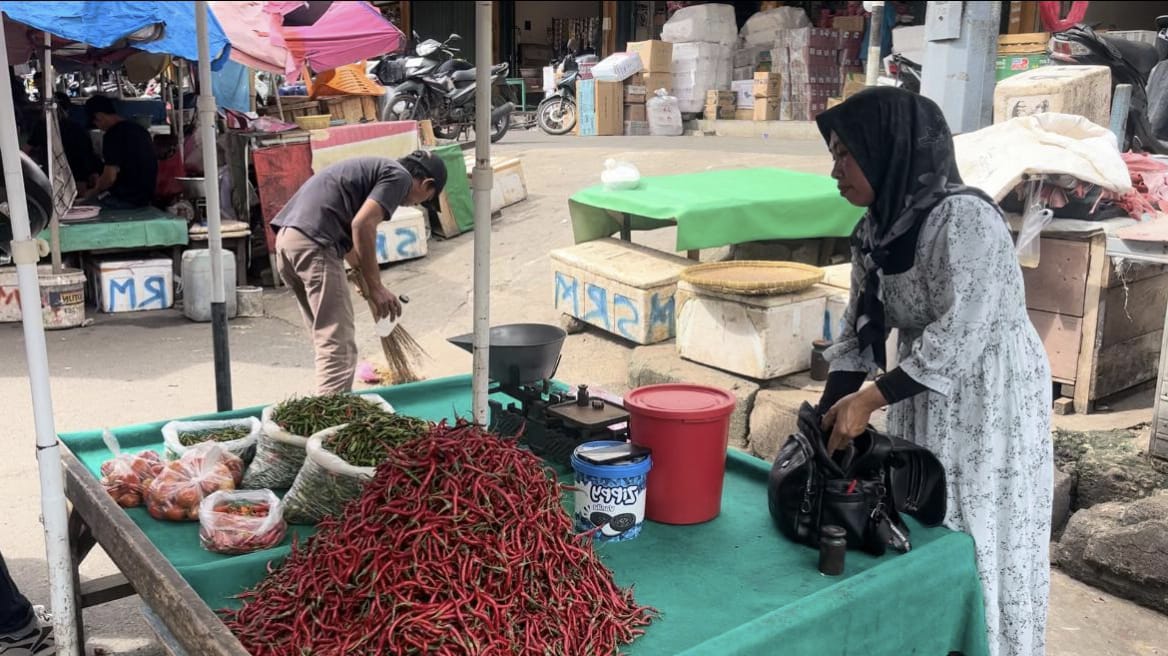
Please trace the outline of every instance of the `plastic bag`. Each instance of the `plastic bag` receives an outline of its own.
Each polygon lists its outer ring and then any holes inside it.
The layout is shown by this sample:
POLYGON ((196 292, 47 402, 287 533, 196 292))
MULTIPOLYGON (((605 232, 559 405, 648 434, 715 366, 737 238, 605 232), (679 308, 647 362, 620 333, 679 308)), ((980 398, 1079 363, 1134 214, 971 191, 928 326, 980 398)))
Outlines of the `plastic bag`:
POLYGON ((211 435, 207 434, 197 441, 184 445, 184 441, 191 442, 190 433, 202 433, 226 429, 247 430, 247 436, 227 441, 214 441, 223 449, 241 458, 246 464, 253 457, 255 446, 261 431, 261 423, 257 418, 248 417, 239 419, 196 421, 172 421, 163 426, 162 431, 165 447, 165 455, 168 460, 175 460, 181 457, 184 452, 196 444, 206 442, 211 435))
POLYGON ((342 425, 319 432, 309 439, 306 448, 306 459, 292 486, 284 498, 284 517, 290 524, 315 524, 326 516, 338 514, 347 502, 359 496, 364 486, 375 475, 375 468, 354 466, 324 448, 322 443, 347 425, 342 425))
POLYGON ((1015 246, 1020 266, 1027 268, 1035 268, 1039 265, 1040 255, 1040 241, 1041 231, 1053 220, 1053 211, 1045 207, 1041 201, 1042 180, 1031 182, 1027 195, 1026 210, 1015 246))
POLYGON ((684 132, 680 107, 676 98, 670 95, 661 88, 654 91, 654 96, 647 101, 647 117, 651 136, 681 136, 684 132))
POLYGON ((199 519, 199 507, 205 497, 219 490, 234 490, 243 476, 243 460, 212 443, 189 447, 179 460, 169 462, 146 490, 145 499, 148 511, 154 519, 174 521, 194 521, 199 519))
MULTIPOLYGON (((285 430, 271 418, 279 403, 263 408, 261 419, 262 429, 258 439, 255 455, 245 474, 242 487, 248 489, 287 489, 292 485, 305 461, 305 450, 309 437, 296 435, 285 430)), ((375 394, 363 394, 358 396, 368 401, 384 412, 393 413, 393 407, 381 397, 375 394)))
POLYGON ((604 163, 604 169, 601 175, 601 180, 606 191, 634 189, 640 185, 640 173, 636 166, 629 162, 607 159, 604 163))
POLYGON ((248 553, 274 547, 284 539, 288 527, 282 516, 282 505, 278 497, 269 489, 241 491, 217 491, 204 498, 199 507, 200 543, 208 551, 230 555, 248 553))
POLYGON ((103 434, 103 438, 114 457, 100 465, 101 484, 120 507, 127 508, 140 506, 143 502, 143 494, 163 469, 164 463, 157 453, 153 450, 134 454, 121 452, 116 437, 107 429, 103 434))

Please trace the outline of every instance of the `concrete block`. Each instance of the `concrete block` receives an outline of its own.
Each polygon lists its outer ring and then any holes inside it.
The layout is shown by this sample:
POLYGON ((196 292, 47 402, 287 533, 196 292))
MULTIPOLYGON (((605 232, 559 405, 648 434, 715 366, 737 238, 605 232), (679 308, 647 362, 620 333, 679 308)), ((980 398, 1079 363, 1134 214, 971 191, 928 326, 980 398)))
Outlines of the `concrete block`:
POLYGON ((628 373, 628 388, 633 389, 647 385, 669 383, 688 383, 706 385, 723 389, 734 395, 737 401, 730 423, 729 436, 729 446, 745 450, 748 445, 748 418, 760 388, 757 384, 725 373, 683 360, 679 357, 673 344, 662 344, 635 348, 631 357, 628 373))
POLYGON ((812 342, 823 335, 826 299, 834 289, 819 284, 801 293, 766 296, 747 296, 716 293, 694 287, 683 281, 678 284, 678 315, 677 344, 679 353, 687 359, 758 380, 767 380, 808 369, 812 342))
POLYGON ((750 415, 750 426, 749 447, 753 454, 768 461, 772 461, 789 436, 797 431, 798 410, 805 401, 814 404, 819 401, 819 393, 813 391, 788 388, 760 390, 755 399, 753 409, 750 415))
POLYGON ((651 344, 674 338, 676 329, 675 295, 678 278, 682 270, 695 264, 686 258, 607 237, 550 252, 555 288, 554 304, 557 310, 638 344, 651 344))

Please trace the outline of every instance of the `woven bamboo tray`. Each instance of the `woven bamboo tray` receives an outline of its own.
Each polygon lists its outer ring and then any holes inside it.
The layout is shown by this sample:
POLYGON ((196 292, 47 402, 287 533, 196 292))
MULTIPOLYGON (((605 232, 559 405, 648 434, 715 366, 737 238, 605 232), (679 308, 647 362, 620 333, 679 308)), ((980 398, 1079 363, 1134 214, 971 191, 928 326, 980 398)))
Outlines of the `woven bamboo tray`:
POLYGON ((680 278, 693 286, 715 292, 745 295, 773 295, 795 293, 809 288, 823 280, 825 271, 817 267, 795 262, 761 261, 727 261, 702 264, 689 267, 681 273, 680 278))

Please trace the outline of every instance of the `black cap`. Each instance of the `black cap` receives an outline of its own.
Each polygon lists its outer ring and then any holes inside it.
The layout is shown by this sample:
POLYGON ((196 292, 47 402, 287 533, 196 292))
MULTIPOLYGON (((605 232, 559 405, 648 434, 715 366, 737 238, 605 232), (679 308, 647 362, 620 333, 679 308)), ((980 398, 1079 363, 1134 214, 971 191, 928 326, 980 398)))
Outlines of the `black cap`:
POLYGON ((447 180, 447 168, 442 159, 430 151, 418 150, 403 158, 403 162, 410 162, 423 170, 427 178, 433 179, 434 193, 433 199, 422 204, 425 207, 435 212, 439 212, 439 195, 443 190, 447 180))

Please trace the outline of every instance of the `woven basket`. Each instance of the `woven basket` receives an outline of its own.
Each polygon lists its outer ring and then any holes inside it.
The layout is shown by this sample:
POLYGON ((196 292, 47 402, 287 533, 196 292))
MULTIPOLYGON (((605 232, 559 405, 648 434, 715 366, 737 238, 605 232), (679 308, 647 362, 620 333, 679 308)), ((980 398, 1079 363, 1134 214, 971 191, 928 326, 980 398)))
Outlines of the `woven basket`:
POLYGON ((817 267, 795 262, 755 261, 727 261, 702 264, 689 267, 680 274, 681 280, 701 289, 722 293, 744 295, 773 295, 795 293, 811 287, 823 280, 825 271, 817 267))
POLYGON ((329 114, 311 115, 296 117, 294 119, 295 123, 303 130, 319 130, 328 128, 333 117, 329 114))

